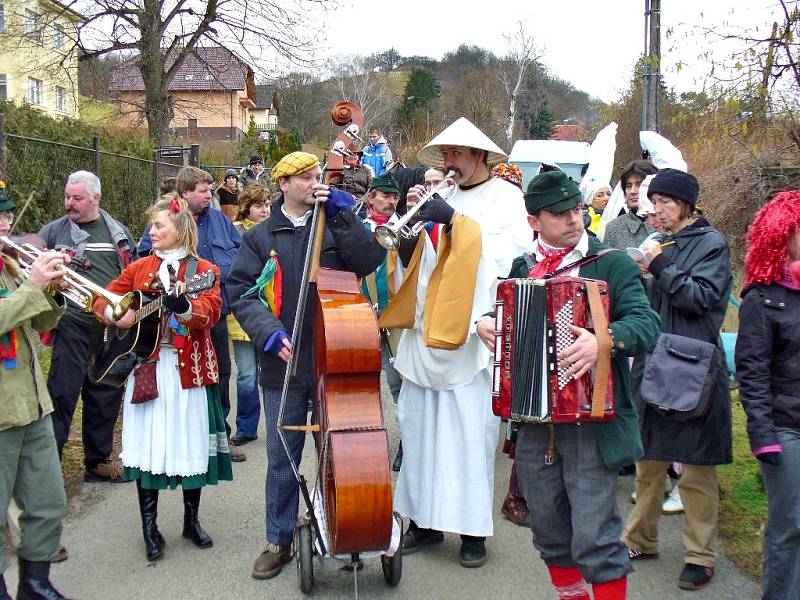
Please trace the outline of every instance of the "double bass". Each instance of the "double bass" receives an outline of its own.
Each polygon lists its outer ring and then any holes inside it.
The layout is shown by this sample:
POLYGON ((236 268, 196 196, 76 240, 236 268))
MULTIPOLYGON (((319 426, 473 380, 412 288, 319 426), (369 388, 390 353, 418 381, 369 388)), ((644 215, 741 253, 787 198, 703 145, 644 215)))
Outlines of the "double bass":
MULTIPOLYGON (((355 273, 321 267, 319 260, 325 224, 321 203, 316 203, 313 211, 311 239, 307 250, 303 281, 292 336, 293 357, 297 355, 297 345, 313 341, 296 339, 301 331, 306 300, 313 304, 316 396, 314 410, 314 425, 309 427, 281 426, 283 414, 279 414, 279 435, 284 430, 310 430, 314 432, 318 456, 318 490, 321 494, 328 529, 331 555, 350 554, 355 561, 360 552, 386 550, 390 545, 394 520, 392 508, 392 488, 388 440, 381 407, 380 376, 381 368, 380 335, 374 310, 362 293, 355 273)), ((351 125, 363 126, 363 116, 358 106, 340 101, 332 110, 332 120, 336 125, 351 126, 334 141, 334 150, 349 142, 354 130, 351 125)), ((326 553, 323 538, 305 482, 295 469, 308 510, 308 517, 315 530, 319 547, 326 553)), ((325 170, 327 176, 342 168, 341 156, 331 151, 325 170)), ((287 368, 284 391, 296 366, 292 358, 287 368)))

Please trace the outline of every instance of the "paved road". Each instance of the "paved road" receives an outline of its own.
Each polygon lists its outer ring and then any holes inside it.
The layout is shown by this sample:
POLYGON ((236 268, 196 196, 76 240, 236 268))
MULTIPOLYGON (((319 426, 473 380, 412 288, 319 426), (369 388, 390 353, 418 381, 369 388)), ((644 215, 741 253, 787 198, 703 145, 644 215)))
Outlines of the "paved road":
MULTIPOLYGON (((246 445, 247 462, 234 465, 234 482, 204 489, 200 520, 215 542, 213 549, 199 551, 181 537, 182 511, 180 491, 162 493, 159 506, 159 526, 169 545, 162 560, 148 565, 145 556, 134 484, 86 484, 73 502, 65 523, 64 540, 71 556, 67 562, 53 566, 53 579, 65 595, 83 600, 215 598, 240 600, 266 598, 301 598, 294 564, 287 565, 278 577, 268 581, 255 581, 250 575, 252 564, 264 546, 264 478, 266 461, 262 423, 259 441, 246 445)), ((450 533, 442 545, 405 557, 403 577, 398 587, 390 588, 384 583, 379 560, 369 560, 359 576, 360 598, 506 598, 520 596, 530 599, 555 597, 544 566, 532 548, 530 532, 502 518, 495 518, 495 536, 488 540, 489 563, 481 569, 464 569, 457 563, 459 537, 450 533)), ((714 582, 705 591, 687 592, 678 589, 676 580, 682 567, 680 533, 683 517, 663 517, 661 528, 661 559, 636 565, 636 572, 629 578, 629 599, 665 599, 674 598, 747 600, 759 598, 759 586, 723 558, 719 562, 714 582)), ((312 595, 317 598, 353 598, 353 574, 334 570, 315 574, 316 584, 312 595)), ((498 451, 496 474, 495 515, 499 515, 510 472, 510 461, 498 451)), ((621 508, 626 514, 632 508, 627 499, 633 484, 632 477, 620 478, 618 495, 621 508)), ((385 401, 385 412, 393 450, 398 443, 395 407, 385 401)), ((307 477, 311 477, 315 460, 308 443, 304 463, 307 477)), ((6 575, 11 590, 16 588, 16 574, 13 570, 6 575)))

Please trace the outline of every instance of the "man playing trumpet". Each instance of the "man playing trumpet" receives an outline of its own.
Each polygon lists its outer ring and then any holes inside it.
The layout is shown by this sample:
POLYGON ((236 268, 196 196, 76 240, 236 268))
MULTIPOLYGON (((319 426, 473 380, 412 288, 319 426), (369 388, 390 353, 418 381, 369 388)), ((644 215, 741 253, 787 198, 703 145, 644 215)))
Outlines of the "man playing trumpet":
MULTIPOLYGON (((50 414, 53 408, 38 358, 38 332, 53 328, 65 309, 46 291, 60 282, 64 274, 63 266, 69 263, 69 257, 57 252, 44 252, 31 264, 28 278, 23 281, 21 271, 16 262, 4 253, 0 242, 0 400, 0 518, 5 518, 12 497, 21 508, 20 529, 20 543, 17 549, 20 575, 17 598, 64 598, 49 582, 50 561, 58 552, 66 499, 50 414)), ((7 198, 4 182, 0 181, 0 236, 5 236, 10 232, 15 204, 7 198)), ((0 600, 10 600, 3 575, 8 566, 4 553, 0 551, 0 600)), ((0 525, 0 547, 5 547, 5 529, 0 525)))
MULTIPOLYGON (((443 541, 444 530, 461 534, 460 564, 465 567, 481 567, 486 561, 485 537, 493 534, 492 507, 495 456, 499 419, 491 413, 490 353, 476 334, 475 321, 494 306, 497 277, 507 275, 514 257, 530 249, 532 238, 520 189, 509 182, 490 176, 489 165, 503 161, 507 155, 469 121, 462 117, 426 145, 418 155, 420 162, 453 172, 457 187, 447 203, 436 195, 419 208, 419 219, 444 224, 437 253, 425 232, 415 244, 401 244, 400 253, 408 267, 404 282, 379 321, 379 326, 404 328, 394 365, 403 378, 399 401, 399 417, 404 454, 395 496, 395 510, 412 521, 402 540, 405 554, 443 541)), ((408 191, 409 204, 416 204, 425 188, 417 185, 408 191)))

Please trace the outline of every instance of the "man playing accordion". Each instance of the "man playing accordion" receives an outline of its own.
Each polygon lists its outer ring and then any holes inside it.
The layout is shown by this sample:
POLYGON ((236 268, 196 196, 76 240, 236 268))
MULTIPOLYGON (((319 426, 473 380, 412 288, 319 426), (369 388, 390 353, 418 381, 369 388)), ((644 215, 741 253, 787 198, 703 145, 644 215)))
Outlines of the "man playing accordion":
MULTIPOLYGON (((627 574, 632 570, 625 546, 620 542, 623 526, 616 503, 616 471, 643 455, 637 415, 630 392, 628 356, 642 354, 654 346, 660 327, 658 315, 650 308, 640 278, 640 270, 624 252, 609 251, 595 238, 588 236, 583 227, 581 197, 578 187, 559 170, 538 175, 528 185, 525 201, 530 226, 538 235, 532 255, 519 257, 513 262, 510 278, 540 278, 554 274, 606 281, 610 298, 611 371, 613 375, 615 417, 609 421, 562 424, 524 423, 518 431, 516 455, 519 481, 530 509, 534 545, 545 562, 560 598, 589 599, 587 582, 591 583, 595 600, 625 598, 627 574)), ((598 361, 598 340, 590 330, 570 326, 575 340, 558 354, 558 367, 567 371, 562 376, 578 378, 590 372, 598 361)), ((494 351, 496 319, 489 315, 479 321, 476 329, 484 342, 494 351)))

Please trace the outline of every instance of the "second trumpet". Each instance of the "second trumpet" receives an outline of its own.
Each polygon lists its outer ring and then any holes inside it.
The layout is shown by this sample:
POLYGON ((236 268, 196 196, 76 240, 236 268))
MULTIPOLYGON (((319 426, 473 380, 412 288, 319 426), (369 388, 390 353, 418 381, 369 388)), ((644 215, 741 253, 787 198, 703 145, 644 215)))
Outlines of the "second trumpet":
POLYGON ((375 233, 376 239, 380 245, 389 250, 398 250, 401 238, 410 239, 417 236, 425 225, 425 221, 419 221, 410 226, 409 223, 425 203, 431 199, 437 192, 446 187, 457 184, 453 178, 456 173, 450 169, 442 181, 430 190, 420 197, 416 204, 407 211, 397 222, 392 225, 381 225, 375 228, 375 233))

